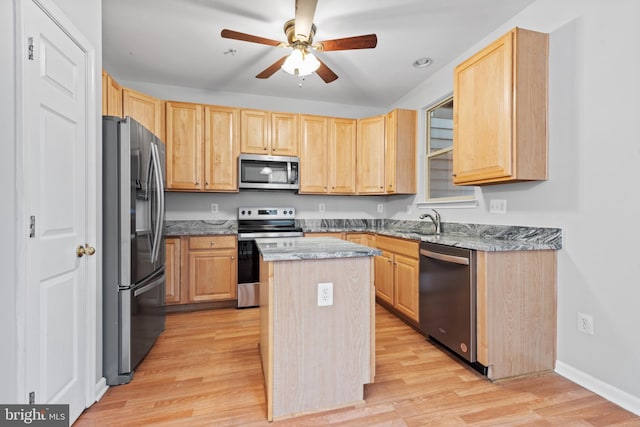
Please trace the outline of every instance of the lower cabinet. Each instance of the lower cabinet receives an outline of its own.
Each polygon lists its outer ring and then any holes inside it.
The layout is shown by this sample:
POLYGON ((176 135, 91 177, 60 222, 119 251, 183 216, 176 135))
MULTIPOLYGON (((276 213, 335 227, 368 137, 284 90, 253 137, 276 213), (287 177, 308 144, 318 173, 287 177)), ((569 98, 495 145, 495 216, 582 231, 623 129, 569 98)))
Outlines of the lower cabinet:
POLYGON ((165 264, 166 284, 166 304, 175 304, 181 302, 181 294, 180 290, 181 278, 180 247, 181 239, 178 237, 170 237, 165 238, 166 258, 165 264))
POLYGON ((377 235, 375 239, 375 248, 382 250, 382 255, 374 257, 374 280, 377 298, 412 322, 417 325, 419 318, 419 243, 416 241, 377 235))
POLYGON ((167 304, 180 304, 201 303, 236 300, 237 296, 237 244, 235 235, 213 235, 211 236, 198 236, 175 238, 166 238, 165 243, 167 251, 166 265, 167 275, 167 304))
POLYGON ((306 237, 330 237, 340 239, 344 239, 344 237, 345 233, 341 232, 305 232, 304 235, 306 237))

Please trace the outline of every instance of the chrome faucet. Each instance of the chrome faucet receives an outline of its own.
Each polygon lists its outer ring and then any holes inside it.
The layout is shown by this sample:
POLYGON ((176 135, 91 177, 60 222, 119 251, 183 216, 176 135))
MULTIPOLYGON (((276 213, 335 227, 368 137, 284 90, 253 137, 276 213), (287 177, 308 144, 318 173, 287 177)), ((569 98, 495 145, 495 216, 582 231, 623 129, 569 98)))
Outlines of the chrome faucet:
POLYGON ((435 227, 435 236, 439 236, 441 232, 441 217, 439 213, 434 209, 432 209, 434 215, 428 214, 423 214, 419 216, 419 219, 424 219, 428 217, 434 223, 435 227))

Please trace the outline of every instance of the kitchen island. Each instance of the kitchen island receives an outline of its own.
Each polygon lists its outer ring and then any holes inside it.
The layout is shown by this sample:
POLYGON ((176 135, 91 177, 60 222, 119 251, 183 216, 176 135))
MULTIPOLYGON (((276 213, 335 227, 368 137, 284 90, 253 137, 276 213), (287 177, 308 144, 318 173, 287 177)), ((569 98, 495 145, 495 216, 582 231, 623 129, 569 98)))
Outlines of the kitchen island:
POLYGON ((256 243, 261 255, 260 264, 260 349, 265 380, 267 407, 267 418, 271 420, 354 405, 363 402, 364 384, 373 382, 375 371, 375 293, 373 285, 373 256, 381 254, 379 250, 333 238, 298 238, 257 239, 256 243))

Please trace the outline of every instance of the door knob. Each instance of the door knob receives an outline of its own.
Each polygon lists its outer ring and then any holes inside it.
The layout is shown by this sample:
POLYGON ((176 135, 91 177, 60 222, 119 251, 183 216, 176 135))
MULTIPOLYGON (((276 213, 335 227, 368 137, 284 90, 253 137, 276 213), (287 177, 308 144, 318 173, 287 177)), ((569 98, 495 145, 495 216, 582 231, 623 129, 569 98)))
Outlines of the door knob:
POLYGON ((85 254, 89 256, 94 255, 95 253, 95 248, 90 246, 88 245, 90 244, 85 244, 84 246, 80 245, 77 247, 76 252, 77 257, 81 257, 85 255, 85 254))

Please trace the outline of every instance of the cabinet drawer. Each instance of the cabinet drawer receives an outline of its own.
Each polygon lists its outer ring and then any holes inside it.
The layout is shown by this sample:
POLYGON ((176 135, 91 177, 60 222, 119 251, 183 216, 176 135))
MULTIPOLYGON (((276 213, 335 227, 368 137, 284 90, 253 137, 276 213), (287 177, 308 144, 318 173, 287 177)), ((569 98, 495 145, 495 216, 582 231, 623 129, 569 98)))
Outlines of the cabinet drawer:
POLYGON ((224 235, 220 236, 205 236, 189 237, 189 249, 230 249, 236 248, 236 235, 224 235))
POLYGON ((412 258, 419 259, 419 241, 396 238, 380 235, 376 236, 375 244, 376 248, 389 251, 397 254, 401 254, 412 258))

